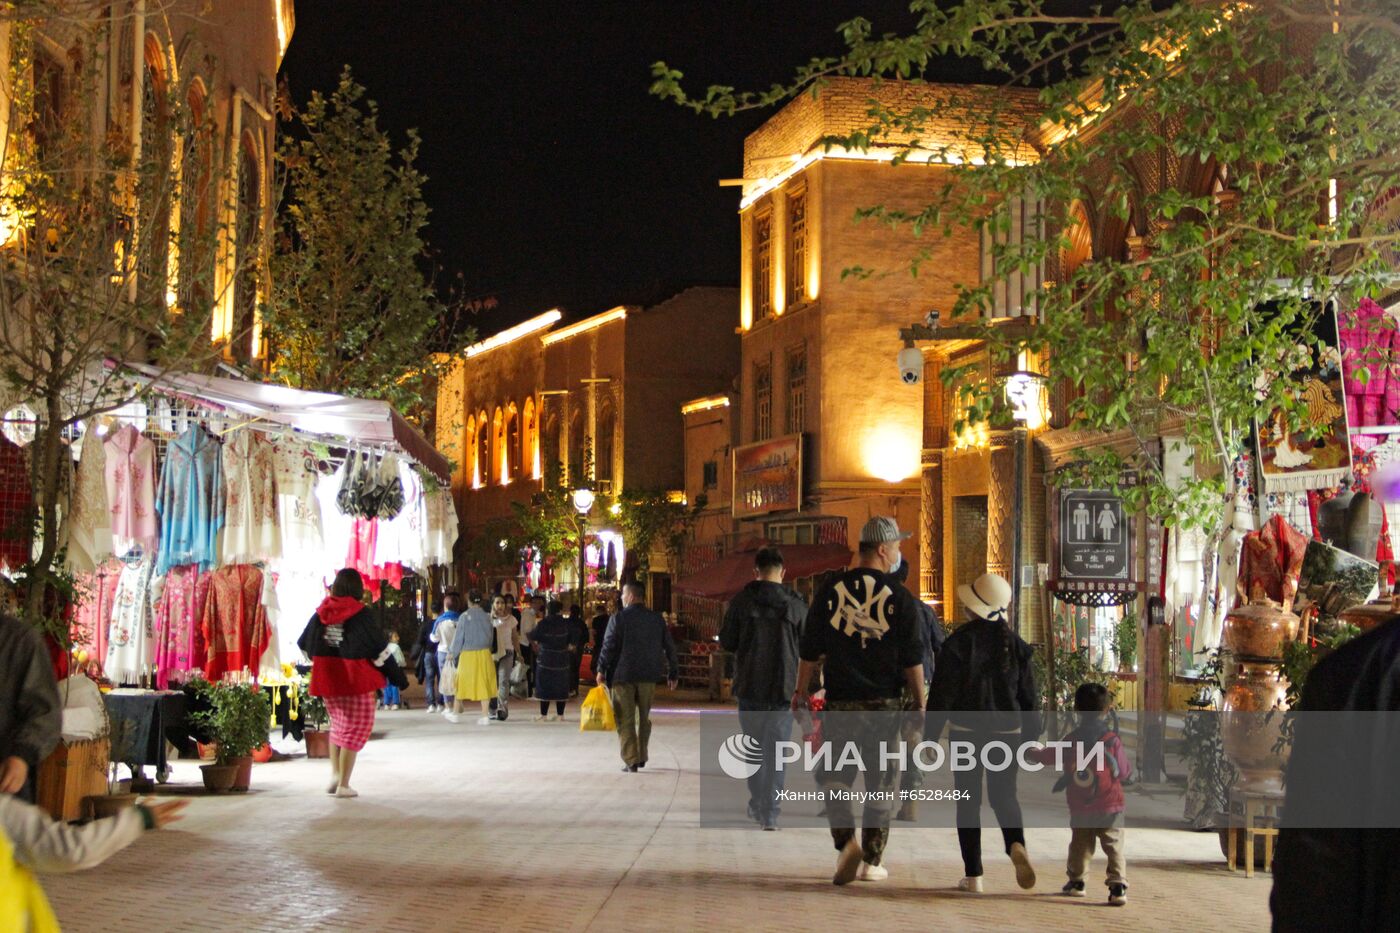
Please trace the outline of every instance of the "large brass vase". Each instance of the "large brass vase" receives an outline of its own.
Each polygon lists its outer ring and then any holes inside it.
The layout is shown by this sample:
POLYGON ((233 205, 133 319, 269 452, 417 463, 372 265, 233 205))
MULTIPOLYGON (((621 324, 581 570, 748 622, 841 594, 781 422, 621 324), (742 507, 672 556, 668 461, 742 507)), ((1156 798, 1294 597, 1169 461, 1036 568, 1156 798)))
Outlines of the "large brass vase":
POLYGON ((1282 773, 1287 754, 1274 750, 1280 739, 1288 683, 1274 663, 1242 662, 1224 684, 1223 693, 1222 739, 1226 757, 1241 774, 1235 788, 1255 793, 1276 792, 1282 788, 1282 773))

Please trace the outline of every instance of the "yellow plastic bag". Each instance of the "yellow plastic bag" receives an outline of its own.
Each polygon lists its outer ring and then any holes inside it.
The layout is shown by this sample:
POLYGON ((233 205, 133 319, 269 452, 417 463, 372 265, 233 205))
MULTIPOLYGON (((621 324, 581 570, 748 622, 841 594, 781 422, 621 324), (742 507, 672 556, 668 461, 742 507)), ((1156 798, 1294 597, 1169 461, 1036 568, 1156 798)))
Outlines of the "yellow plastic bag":
POLYGON ((616 725, 612 705, 606 688, 600 685, 591 689, 582 703, 580 715, 580 731, 615 731, 616 725))

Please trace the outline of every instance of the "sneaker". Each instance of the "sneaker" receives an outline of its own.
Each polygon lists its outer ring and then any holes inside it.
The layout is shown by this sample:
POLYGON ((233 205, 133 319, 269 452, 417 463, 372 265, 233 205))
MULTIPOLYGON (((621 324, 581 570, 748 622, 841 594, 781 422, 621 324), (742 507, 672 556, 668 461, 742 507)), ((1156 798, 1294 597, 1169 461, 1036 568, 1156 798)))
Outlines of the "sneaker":
POLYGON ((438 708, 436 704, 431 704, 426 708, 426 712, 430 713, 434 713, 438 712, 438 708))
POLYGON ((450 711, 445 711, 443 714, 445 720, 451 723, 458 723, 462 720, 459 715, 450 711))
POLYGON ((507 720, 509 715, 507 707, 500 707, 497 709, 496 716, 497 720, 503 722, 507 720))
POLYGON ((856 879, 862 863, 862 849, 859 841, 853 836, 839 852, 836 869, 833 878, 833 885, 845 885, 856 879))
POLYGON ((479 718, 476 724, 483 726, 488 726, 497 721, 489 716, 479 718))
POLYGON ((354 798, 359 796, 357 791, 348 786, 341 786, 335 791, 335 796, 342 799, 349 798, 354 798))
POLYGON ((957 890, 968 893, 980 894, 983 893, 983 880, 981 876, 967 876, 958 882, 957 886, 957 890))
POLYGON ((862 862, 857 872, 857 880, 869 882, 876 882, 888 879, 888 873, 887 869, 880 865, 876 865, 866 862, 862 862))
POLYGON ((1082 898, 1086 896, 1085 883, 1081 880, 1070 880, 1062 888, 1060 893, 1065 896, 1078 898, 1082 898))
POLYGON ((1023 889, 1030 889, 1034 887, 1036 882, 1036 875, 1030 861, 1024 845, 1018 842, 1012 844, 1009 854, 1015 868, 1017 884, 1023 889))
POLYGON ((537 722, 542 722, 546 721, 546 717, 542 714, 537 714, 532 717, 532 721, 537 722))
POLYGON ((1109 889, 1108 904, 1112 906, 1125 906, 1127 901, 1126 884, 1110 884, 1109 889))
POLYGON ((327 787, 326 794, 334 795, 337 791, 339 787, 339 779, 335 778, 327 787))
POLYGON ((760 821, 763 831, 778 831, 777 814, 765 814, 760 821))

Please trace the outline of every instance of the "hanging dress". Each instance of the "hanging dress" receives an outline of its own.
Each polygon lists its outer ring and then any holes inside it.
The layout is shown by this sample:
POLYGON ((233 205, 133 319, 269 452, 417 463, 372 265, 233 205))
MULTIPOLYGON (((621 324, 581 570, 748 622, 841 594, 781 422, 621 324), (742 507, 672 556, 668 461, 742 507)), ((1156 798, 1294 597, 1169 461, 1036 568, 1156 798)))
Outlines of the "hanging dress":
POLYGON ((227 492, 222 556, 225 563, 242 563, 270 560, 280 555, 280 547, 274 453, 272 444, 256 432, 246 429, 234 432, 223 451, 223 467, 227 492))
POLYGON ((139 684, 144 670, 153 662, 153 615, 152 580, 155 562, 148 554, 138 561, 127 563, 121 573, 113 600, 113 608, 104 673, 116 684, 139 684))
POLYGON ((78 463, 76 468, 69 523, 68 561, 70 569, 77 573, 91 573, 112 554, 112 529, 105 475, 105 448, 101 439, 90 426, 82 438, 78 463))
POLYGON ((210 572, 201 571, 198 565, 189 564, 174 568, 156 582, 154 657, 158 688, 166 689, 171 681, 186 683, 192 674, 203 671, 207 658, 205 642, 200 623, 200 613, 207 599, 210 572))
POLYGON ((111 530, 115 552, 119 557, 137 546, 149 553, 155 549, 158 535, 155 496, 156 461, 154 444, 130 424, 125 424, 104 441, 105 475, 111 530))
POLYGON ((16 572, 30 560, 32 541, 32 510, 34 499, 32 492, 29 459, 26 450, 0 435, 0 565, 16 572))
POLYGON ((239 564, 220 568, 210 575, 209 588, 201 615, 201 627, 207 646, 207 659, 204 670, 206 678, 212 682, 220 681, 226 673, 248 670, 256 672, 270 636, 263 600, 263 572, 253 565, 239 564))
MULTIPOLYGON (((323 549, 322 515, 320 502, 315 493, 318 476, 315 470, 315 454, 293 436, 278 441, 275 445, 274 458, 281 554, 304 560, 323 549)), ((314 607, 306 613, 308 618, 314 607)))
POLYGON ((100 672, 105 665, 109 642, 109 632, 118 583, 125 566, 121 561, 110 558, 94 571, 77 575, 76 583, 76 611, 72 633, 74 656, 86 651, 87 656, 83 663, 84 669, 100 672))
POLYGON ((224 477, 221 462, 221 445, 203 426, 194 423, 168 445, 157 496, 161 542, 156 573, 163 575, 176 566, 193 564, 207 571, 217 564, 218 532, 224 521, 224 477))

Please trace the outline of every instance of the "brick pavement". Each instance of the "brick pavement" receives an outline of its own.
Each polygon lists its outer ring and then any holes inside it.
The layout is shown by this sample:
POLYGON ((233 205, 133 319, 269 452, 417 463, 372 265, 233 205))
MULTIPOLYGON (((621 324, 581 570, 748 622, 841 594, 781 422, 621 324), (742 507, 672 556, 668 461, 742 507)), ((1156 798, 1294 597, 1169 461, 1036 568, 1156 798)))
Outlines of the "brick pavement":
MULTIPOLYGON (((1004 858, 987 857, 987 893, 979 897, 952 891, 961 871, 955 835, 947 830, 895 830, 887 855, 889 881, 837 889, 829 883, 835 854, 824 830, 794 829, 773 833, 699 828, 697 794, 698 716, 683 712, 658 713, 649 768, 636 776, 619 772, 615 736, 578 733, 575 706, 564 724, 530 722, 522 703, 509 723, 481 728, 468 719, 456 727, 419 709, 379 713, 375 739, 362 754, 354 782, 362 797, 340 801, 323 794, 327 762, 299 759, 256 766, 251 794, 195 800, 179 827, 149 836, 105 866, 80 875, 46 879, 59 918, 68 933, 91 931, 457 930, 770 929, 801 927, 872 929, 1220 930, 1234 932, 1267 928, 1269 877, 1227 873, 1214 835, 1141 828, 1129 831, 1130 904, 1125 910, 1106 907, 1099 882, 1089 885, 1093 900, 1069 901, 1057 896, 1068 830, 1029 830, 1027 839, 1041 876, 1037 891, 1020 893, 1004 858)), ((195 792, 196 762, 177 762, 172 793, 195 792)))

